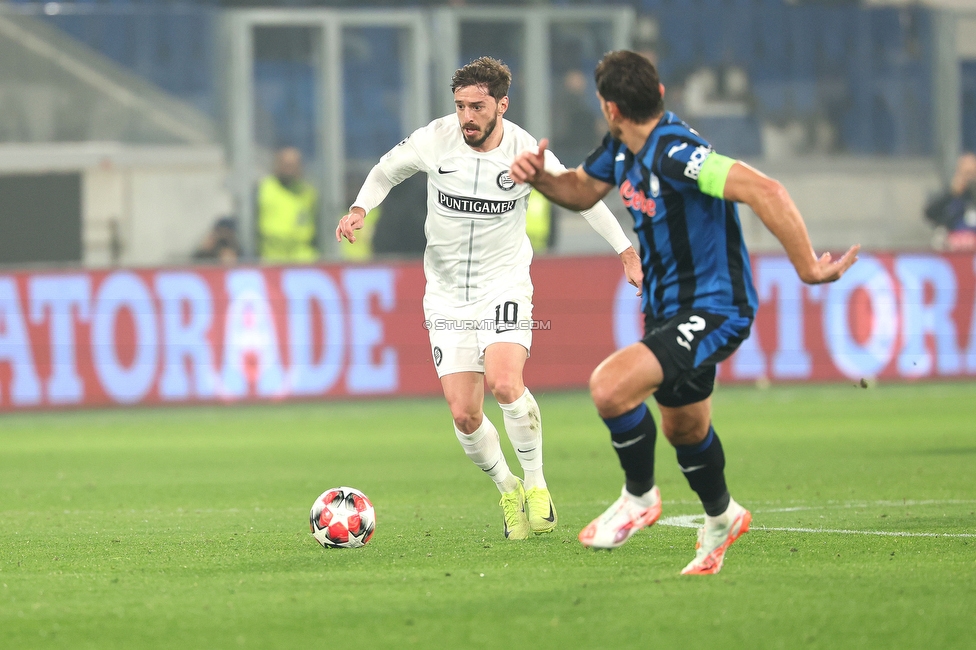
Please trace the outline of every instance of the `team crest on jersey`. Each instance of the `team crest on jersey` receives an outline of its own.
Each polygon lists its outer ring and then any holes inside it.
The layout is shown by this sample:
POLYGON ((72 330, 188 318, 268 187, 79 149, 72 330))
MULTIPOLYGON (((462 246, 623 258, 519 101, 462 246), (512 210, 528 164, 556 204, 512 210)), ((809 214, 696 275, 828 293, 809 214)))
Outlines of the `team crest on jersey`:
POLYGON ((625 206, 641 212, 650 217, 654 217, 656 213, 656 203, 653 199, 649 199, 646 195, 643 190, 635 189, 629 179, 626 179, 620 187, 619 191, 625 206))
POLYGON ((498 187, 504 191, 508 191, 514 188, 515 184, 514 180, 510 176, 507 170, 499 173, 496 179, 496 183, 498 187))
POLYGON ((433 354, 435 366, 439 367, 440 363, 442 362, 443 356, 442 350, 438 347, 436 345, 433 349, 433 354))

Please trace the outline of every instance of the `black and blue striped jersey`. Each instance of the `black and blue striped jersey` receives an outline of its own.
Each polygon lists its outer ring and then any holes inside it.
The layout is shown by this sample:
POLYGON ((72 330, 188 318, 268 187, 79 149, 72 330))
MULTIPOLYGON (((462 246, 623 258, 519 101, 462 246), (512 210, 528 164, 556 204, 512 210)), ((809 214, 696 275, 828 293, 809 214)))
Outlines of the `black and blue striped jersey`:
POLYGON ((748 256, 735 203, 704 194, 698 187, 698 176, 704 161, 712 152, 711 145, 672 112, 665 112, 640 151, 635 154, 608 134, 583 165, 584 171, 595 179, 618 186, 622 200, 634 219, 634 230, 639 238, 644 276, 641 311, 656 319, 669 318, 680 311, 699 309, 728 316, 754 317, 758 304, 748 256))

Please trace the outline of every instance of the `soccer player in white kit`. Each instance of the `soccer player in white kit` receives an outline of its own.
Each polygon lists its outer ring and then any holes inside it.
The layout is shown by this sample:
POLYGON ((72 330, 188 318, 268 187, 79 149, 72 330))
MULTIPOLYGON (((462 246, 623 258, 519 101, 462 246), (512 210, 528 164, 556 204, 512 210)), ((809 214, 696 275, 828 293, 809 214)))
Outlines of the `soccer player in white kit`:
MULTIPOLYGON (((537 403, 523 382, 522 371, 532 343, 532 286, 529 269, 533 251, 525 230, 525 215, 530 186, 515 184, 508 174, 515 155, 538 144, 532 136, 503 117, 509 103, 510 69, 500 61, 484 56, 456 71, 451 82, 457 111, 420 128, 386 154, 370 172, 349 212, 339 222, 335 238, 356 242, 355 231, 362 228, 366 213, 381 203, 392 187, 419 171, 428 174, 428 199, 426 223, 424 326, 428 328, 434 364, 453 418, 455 433, 467 456, 493 480, 500 491, 506 539, 526 539, 530 531, 539 534, 553 531, 558 519, 543 473, 541 416, 537 403), (503 455, 497 430, 483 413, 485 381, 502 409, 505 428, 524 473, 524 482, 512 473, 503 455)), ((628 280, 638 288, 643 277, 639 258, 610 210, 602 202, 582 214, 620 256, 628 280)), ((547 151, 547 165, 558 171, 565 168, 547 151)))

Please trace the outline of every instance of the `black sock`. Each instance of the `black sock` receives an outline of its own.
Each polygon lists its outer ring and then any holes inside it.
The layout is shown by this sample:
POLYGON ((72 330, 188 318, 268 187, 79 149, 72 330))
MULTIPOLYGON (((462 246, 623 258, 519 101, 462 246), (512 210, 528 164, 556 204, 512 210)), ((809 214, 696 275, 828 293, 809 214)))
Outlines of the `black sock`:
POLYGON ((643 495, 654 486, 654 449, 656 438, 656 427, 653 417, 645 403, 628 412, 616 417, 603 419, 611 433, 611 440, 626 475, 626 491, 635 496, 643 495))
POLYGON ((708 434, 703 442, 693 445, 675 446, 678 462, 692 489, 698 494, 707 515, 712 516, 722 515, 728 507, 730 500, 724 475, 725 460, 723 448, 714 428, 710 426, 708 434))

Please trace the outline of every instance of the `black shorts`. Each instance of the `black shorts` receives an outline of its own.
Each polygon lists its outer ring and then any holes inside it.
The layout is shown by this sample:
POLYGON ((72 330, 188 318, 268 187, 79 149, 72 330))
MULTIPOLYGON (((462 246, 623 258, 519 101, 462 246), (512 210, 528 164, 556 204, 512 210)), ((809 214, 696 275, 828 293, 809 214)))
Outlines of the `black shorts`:
POLYGON ((653 352, 662 366, 664 378, 654 397, 659 404, 670 407, 678 407, 701 401, 710 396, 713 390, 717 364, 730 356, 749 335, 752 319, 744 316, 726 316, 700 310, 681 311, 669 319, 658 320, 646 313, 643 343, 653 352))

